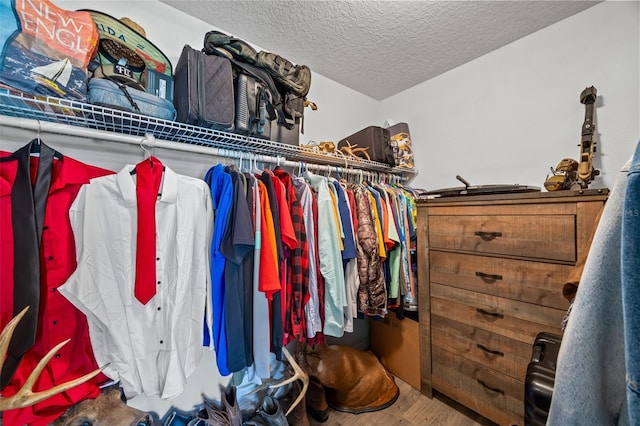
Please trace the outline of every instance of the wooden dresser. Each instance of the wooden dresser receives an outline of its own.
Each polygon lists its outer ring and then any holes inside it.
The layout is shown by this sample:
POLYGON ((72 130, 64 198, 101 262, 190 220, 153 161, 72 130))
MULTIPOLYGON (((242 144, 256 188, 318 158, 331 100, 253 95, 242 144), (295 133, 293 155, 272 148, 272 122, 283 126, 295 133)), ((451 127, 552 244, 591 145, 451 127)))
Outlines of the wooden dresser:
POLYGON ((421 391, 430 397, 433 389, 439 391, 500 425, 524 424, 524 384, 527 366, 531 358, 532 344, 537 334, 543 331, 561 334, 561 323, 569 304, 562 294, 562 285, 581 252, 588 250, 587 242, 608 193, 607 189, 593 190, 450 197, 418 203, 418 232, 421 381, 421 391))

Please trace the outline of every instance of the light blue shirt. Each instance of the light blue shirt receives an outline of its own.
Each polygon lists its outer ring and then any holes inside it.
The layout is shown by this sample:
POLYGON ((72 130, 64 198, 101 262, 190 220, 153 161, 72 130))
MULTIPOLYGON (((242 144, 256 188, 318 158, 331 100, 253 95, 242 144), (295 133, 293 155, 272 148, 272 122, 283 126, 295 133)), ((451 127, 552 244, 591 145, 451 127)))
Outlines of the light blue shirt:
POLYGON ((344 334, 344 317, 343 310, 346 305, 345 282, 339 236, 336 229, 340 229, 340 224, 336 224, 332 201, 330 196, 328 183, 325 177, 306 172, 306 177, 312 187, 316 191, 318 198, 318 253, 320 261, 320 271, 325 280, 325 315, 324 334, 329 336, 340 337, 344 334))

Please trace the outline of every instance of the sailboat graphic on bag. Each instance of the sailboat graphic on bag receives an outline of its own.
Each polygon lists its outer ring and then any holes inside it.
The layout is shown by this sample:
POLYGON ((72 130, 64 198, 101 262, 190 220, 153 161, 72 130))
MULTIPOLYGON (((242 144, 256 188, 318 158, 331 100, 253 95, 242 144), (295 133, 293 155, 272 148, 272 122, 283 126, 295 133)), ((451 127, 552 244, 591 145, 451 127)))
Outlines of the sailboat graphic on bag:
POLYGON ((34 75, 34 77, 39 83, 47 86, 63 97, 67 91, 59 86, 67 87, 72 74, 73 66, 67 57, 61 60, 53 62, 47 65, 32 68, 31 71, 34 75))

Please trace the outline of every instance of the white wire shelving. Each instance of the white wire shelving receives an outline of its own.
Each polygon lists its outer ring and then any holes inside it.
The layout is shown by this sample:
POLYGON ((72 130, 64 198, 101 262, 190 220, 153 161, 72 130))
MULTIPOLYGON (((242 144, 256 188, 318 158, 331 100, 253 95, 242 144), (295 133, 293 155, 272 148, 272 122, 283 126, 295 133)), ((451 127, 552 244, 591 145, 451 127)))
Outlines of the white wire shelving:
POLYGON ((400 176, 405 182, 416 175, 418 171, 392 167, 385 164, 364 159, 346 158, 342 155, 313 151, 307 147, 291 145, 177 122, 159 119, 130 112, 64 99, 29 95, 0 86, 0 115, 44 122, 48 122, 95 130, 95 137, 104 136, 106 132, 138 137, 151 135, 166 146, 186 151, 191 149, 178 144, 186 144, 194 147, 193 152, 202 152, 197 147, 209 147, 234 152, 282 158, 291 161, 376 172, 400 176))

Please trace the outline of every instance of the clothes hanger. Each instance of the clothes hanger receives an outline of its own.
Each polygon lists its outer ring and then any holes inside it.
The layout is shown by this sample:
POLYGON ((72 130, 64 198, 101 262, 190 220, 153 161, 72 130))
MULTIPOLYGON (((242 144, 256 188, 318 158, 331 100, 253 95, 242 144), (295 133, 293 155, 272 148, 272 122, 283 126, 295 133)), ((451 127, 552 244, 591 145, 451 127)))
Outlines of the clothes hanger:
POLYGON ((38 122, 38 126, 36 139, 33 140, 31 144, 30 150, 30 154, 33 156, 39 156, 40 152, 41 144, 41 140, 40 136, 41 132, 41 123, 39 119, 36 121, 38 122))
POLYGON ((244 161, 245 155, 243 152, 239 152, 238 161, 239 172, 244 173, 246 172, 244 161))
POLYGON ((306 181, 308 181, 307 176, 307 166, 305 162, 301 162, 301 172, 300 177, 304 179, 306 181))
POLYGON ((256 175, 261 175, 263 171, 264 170, 260 170, 257 165, 257 156, 253 154, 251 154, 252 158, 251 159, 253 164, 250 172, 256 175))
MULTIPOLYGON (((151 152, 143 145, 145 141, 151 142, 152 149, 155 149, 155 137, 150 134, 145 134, 145 136, 140 140, 139 145, 146 155, 143 161, 148 159, 151 167, 153 167, 152 156, 151 152)), ((130 171, 130 175, 135 175, 136 173, 135 166, 134 169, 130 171)), ((165 167, 163 164, 162 168, 163 172, 167 169, 165 167)))
POLYGON ((239 163, 240 155, 241 157, 241 152, 230 150, 226 150, 226 156, 229 163, 225 163, 225 172, 229 172, 233 171, 234 172, 240 173, 239 163))
POLYGON ((281 163, 283 160, 287 160, 286 159, 280 156, 277 156, 276 159, 276 168, 282 168, 281 163))
MULTIPOLYGON (((41 138, 41 123, 38 118, 38 128, 36 138, 31 141, 30 155, 35 157, 40 155, 41 150, 41 146, 43 142, 41 138)), ((54 153, 54 159, 63 160, 64 156, 59 152, 53 149, 54 153)))

